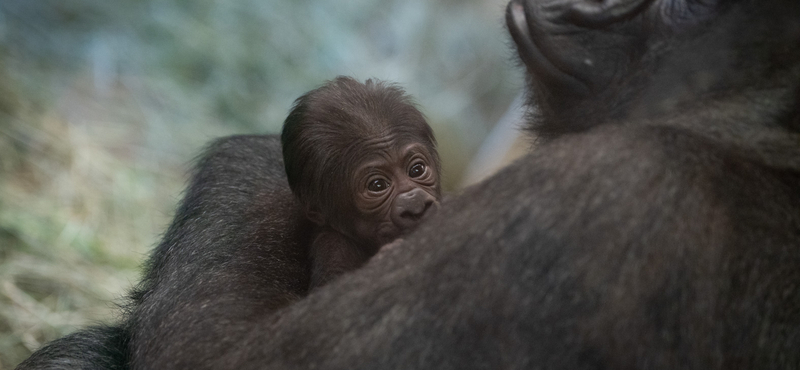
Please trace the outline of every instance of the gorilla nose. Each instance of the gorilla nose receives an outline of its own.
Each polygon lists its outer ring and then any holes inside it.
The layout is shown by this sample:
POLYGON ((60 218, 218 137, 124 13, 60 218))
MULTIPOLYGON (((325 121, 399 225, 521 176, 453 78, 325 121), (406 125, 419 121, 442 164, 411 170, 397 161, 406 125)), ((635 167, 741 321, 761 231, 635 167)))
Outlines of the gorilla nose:
POLYGON ((391 218, 395 225, 403 229, 407 229, 416 225, 419 221, 431 208, 437 204, 435 197, 421 189, 415 189, 398 195, 394 202, 391 218))

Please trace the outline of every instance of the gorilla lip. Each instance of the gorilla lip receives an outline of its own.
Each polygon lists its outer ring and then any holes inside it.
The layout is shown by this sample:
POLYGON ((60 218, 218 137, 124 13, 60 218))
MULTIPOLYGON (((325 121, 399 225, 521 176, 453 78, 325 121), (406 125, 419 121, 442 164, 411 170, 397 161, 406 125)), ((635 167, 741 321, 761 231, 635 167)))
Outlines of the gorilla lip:
POLYGON ((513 40, 517 44, 520 57, 527 67, 530 73, 547 82, 547 85, 553 85, 562 87, 574 92, 583 92, 587 94, 590 92, 589 86, 579 79, 563 69, 556 66, 550 58, 546 56, 541 48, 532 36, 529 26, 528 18, 526 14, 524 5, 517 1, 513 1, 508 4, 506 15, 506 23, 513 40))
POLYGON ((563 15, 564 20, 579 26, 586 27, 599 28, 628 19, 639 13, 653 2, 653 0, 613 0, 615 1, 597 2, 588 2, 571 4, 571 7, 563 15))

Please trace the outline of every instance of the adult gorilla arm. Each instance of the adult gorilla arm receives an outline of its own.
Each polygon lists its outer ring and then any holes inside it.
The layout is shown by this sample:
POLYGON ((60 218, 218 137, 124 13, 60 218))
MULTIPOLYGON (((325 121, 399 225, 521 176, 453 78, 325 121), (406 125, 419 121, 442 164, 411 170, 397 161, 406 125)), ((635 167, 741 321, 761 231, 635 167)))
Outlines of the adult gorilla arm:
POLYGON ((354 369, 542 367, 572 369, 608 367, 683 368, 734 368, 787 367, 798 362, 798 297, 793 294, 800 279, 798 270, 800 230, 796 189, 800 184, 797 175, 732 159, 730 150, 680 129, 649 127, 637 129, 612 127, 549 144, 448 204, 402 244, 377 257, 367 265, 274 314, 230 315, 237 308, 229 299, 204 299, 218 325, 179 320, 193 314, 185 303, 157 318, 147 342, 134 343, 136 368, 343 368, 354 369), (762 217, 780 211, 784 218, 762 217))
POLYGON ((219 140, 210 146, 200 160, 172 224, 148 261, 144 278, 134 291, 126 324, 132 334, 130 351, 134 366, 149 363, 148 368, 165 368, 168 363, 186 363, 184 358, 201 363, 224 354, 227 346, 238 346, 242 337, 252 328, 252 322, 306 294, 309 282, 309 264, 307 253, 309 226, 286 182, 279 136, 237 136, 219 140))

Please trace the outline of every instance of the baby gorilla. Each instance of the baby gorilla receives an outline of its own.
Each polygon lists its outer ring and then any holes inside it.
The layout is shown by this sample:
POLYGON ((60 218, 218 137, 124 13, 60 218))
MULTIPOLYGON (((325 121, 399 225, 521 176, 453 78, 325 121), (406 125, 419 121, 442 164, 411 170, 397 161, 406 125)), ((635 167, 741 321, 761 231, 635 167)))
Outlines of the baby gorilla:
POLYGON ((394 85, 379 81, 368 80, 363 84, 351 78, 341 76, 298 98, 285 121, 281 137, 285 167, 290 187, 311 221, 317 225, 310 252, 312 262, 311 289, 321 286, 341 274, 359 267, 383 246, 416 227, 422 216, 432 208, 437 208, 440 199, 439 160, 432 131, 425 119, 402 89, 394 85))

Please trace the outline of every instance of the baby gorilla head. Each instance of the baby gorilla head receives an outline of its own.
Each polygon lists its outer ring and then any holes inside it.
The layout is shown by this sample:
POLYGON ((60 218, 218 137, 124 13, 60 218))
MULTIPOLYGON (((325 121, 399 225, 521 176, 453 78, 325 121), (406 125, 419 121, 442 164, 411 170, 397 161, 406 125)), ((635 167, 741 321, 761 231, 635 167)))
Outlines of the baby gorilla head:
POLYGON ((349 77, 339 77, 298 98, 284 124, 282 138, 284 161, 290 187, 306 211, 309 218, 319 226, 329 228, 345 236, 370 256, 380 247, 414 228, 425 213, 437 207, 440 197, 439 160, 432 131, 409 97, 400 87, 380 81, 368 80, 363 84, 349 77))

